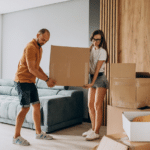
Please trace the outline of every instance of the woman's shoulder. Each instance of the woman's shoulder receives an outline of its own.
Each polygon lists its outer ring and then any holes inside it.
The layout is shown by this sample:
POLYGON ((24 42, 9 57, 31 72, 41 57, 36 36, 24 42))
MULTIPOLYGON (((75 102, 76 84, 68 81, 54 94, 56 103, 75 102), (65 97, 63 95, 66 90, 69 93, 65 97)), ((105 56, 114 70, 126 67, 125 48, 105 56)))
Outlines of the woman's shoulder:
POLYGON ((102 47, 100 47, 99 50, 101 53, 107 53, 106 50, 102 47))

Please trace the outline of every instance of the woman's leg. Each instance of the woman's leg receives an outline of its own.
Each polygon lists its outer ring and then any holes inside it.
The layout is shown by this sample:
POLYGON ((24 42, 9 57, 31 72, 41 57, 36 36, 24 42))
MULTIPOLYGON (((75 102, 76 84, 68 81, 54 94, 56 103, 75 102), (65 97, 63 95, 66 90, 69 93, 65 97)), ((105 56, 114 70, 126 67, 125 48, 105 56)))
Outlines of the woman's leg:
POLYGON ((102 120, 102 115, 103 115, 102 111, 102 107, 104 99, 107 89, 105 88, 104 88, 98 87, 100 88, 96 88, 95 101, 94 105, 95 111, 95 125, 94 129, 95 133, 99 134, 99 130, 101 126, 102 120))
POLYGON ((95 97, 96 88, 91 88, 93 87, 89 88, 88 95, 88 103, 89 113, 91 121, 93 132, 95 128, 95 111, 94 107, 95 97))

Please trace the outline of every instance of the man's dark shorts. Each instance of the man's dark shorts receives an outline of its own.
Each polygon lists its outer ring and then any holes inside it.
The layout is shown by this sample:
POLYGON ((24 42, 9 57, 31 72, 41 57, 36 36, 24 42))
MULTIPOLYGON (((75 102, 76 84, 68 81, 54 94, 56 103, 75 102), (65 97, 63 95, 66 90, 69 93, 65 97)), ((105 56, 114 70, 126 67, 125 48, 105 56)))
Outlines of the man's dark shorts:
POLYGON ((34 83, 26 83, 14 82, 14 84, 15 88, 18 93, 20 102, 20 105, 23 107, 30 107, 30 103, 34 104, 39 103, 40 103, 37 89, 34 83))

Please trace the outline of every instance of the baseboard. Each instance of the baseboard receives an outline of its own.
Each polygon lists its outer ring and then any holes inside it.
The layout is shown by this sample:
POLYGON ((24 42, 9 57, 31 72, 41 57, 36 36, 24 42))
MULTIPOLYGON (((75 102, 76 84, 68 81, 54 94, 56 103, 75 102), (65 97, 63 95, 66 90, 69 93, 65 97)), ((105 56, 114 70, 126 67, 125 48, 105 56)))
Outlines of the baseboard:
POLYGON ((91 122, 90 118, 83 118, 83 122, 86 122, 91 123, 91 122))

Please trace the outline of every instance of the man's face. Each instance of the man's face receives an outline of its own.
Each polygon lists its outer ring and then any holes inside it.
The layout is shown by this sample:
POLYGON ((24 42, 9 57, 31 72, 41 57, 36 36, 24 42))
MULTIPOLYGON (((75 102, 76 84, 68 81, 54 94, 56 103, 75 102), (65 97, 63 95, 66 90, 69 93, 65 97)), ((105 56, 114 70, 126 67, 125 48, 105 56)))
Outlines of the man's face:
POLYGON ((37 41, 41 46, 45 44, 49 39, 50 37, 49 33, 45 32, 44 34, 37 34, 37 41))

